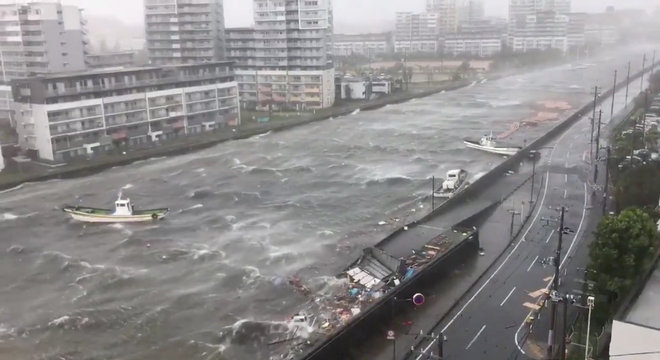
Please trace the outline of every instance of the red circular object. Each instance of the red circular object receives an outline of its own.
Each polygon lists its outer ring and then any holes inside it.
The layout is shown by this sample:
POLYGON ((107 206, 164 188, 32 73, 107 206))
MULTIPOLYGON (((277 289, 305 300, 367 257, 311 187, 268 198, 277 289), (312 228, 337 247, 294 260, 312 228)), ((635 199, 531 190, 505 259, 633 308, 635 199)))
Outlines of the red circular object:
POLYGON ((425 299, 424 295, 420 293, 417 293, 413 295, 412 299, 413 303, 417 306, 423 305, 425 300, 425 299))

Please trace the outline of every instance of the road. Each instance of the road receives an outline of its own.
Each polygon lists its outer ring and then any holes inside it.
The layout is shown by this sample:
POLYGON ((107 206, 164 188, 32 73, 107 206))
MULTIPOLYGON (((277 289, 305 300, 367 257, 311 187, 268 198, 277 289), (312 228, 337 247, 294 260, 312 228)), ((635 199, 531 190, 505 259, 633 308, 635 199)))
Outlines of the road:
MULTIPOLYGON (((532 310, 537 309, 538 303, 553 277, 554 271, 551 259, 557 249, 559 208, 567 208, 564 225, 571 231, 563 237, 561 264, 565 288, 575 289, 580 287, 581 272, 586 262, 586 241, 583 240, 597 218, 592 212, 600 212, 600 197, 591 198, 591 168, 589 164, 590 128, 590 114, 585 116, 542 151, 540 172, 545 174, 545 183, 532 219, 506 255, 488 275, 466 296, 464 301, 437 326, 428 332, 443 333, 446 338, 443 349, 445 359, 472 359, 487 358, 500 359, 533 357, 538 354, 526 354, 523 344, 528 330, 525 320, 532 310), (596 207, 592 210, 592 201, 596 201, 596 207), (579 248, 578 258, 573 258, 579 248)), ((436 341, 430 339, 423 342, 409 358, 419 360, 427 358, 432 351, 438 353, 436 341)), ((615 110, 623 109, 623 90, 616 94, 615 110)), ((547 324, 543 333, 535 324, 535 338, 547 338, 547 324)), ((605 111, 604 124, 609 121, 609 111, 605 111)), ((610 101, 603 103, 603 109, 609 109, 610 101)))

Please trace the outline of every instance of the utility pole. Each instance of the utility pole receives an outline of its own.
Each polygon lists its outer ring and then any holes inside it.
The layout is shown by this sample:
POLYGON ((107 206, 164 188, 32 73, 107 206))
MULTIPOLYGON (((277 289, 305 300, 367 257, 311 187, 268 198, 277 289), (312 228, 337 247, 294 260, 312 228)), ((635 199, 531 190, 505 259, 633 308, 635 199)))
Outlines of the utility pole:
POLYGON ((627 73, 626 87, 625 102, 625 106, 627 109, 628 104, 629 86, 630 78, 630 74, 631 64, 629 60, 628 64, 627 73))
POLYGON ((646 54, 644 54, 643 58, 643 62, 641 75, 640 88, 640 94, 643 90, 644 78, 645 67, 646 61, 646 54))
MULTIPOLYGON (((565 207, 562 206, 561 210, 560 227, 558 234, 558 244, 554 260, 555 273, 552 284, 551 299, 557 293, 559 284, 561 248, 564 229, 564 219, 565 207)), ((555 301, 551 301, 550 330, 549 328, 547 354, 549 359, 551 359, 553 355, 553 350, 555 343, 554 337, 556 324, 555 325, 557 305, 555 301)))
POLYGON ((599 153, 600 147, 599 149, 600 135, 601 126, 602 114, 602 110, 600 110, 599 113, 597 132, 596 141, 596 154, 594 164, 594 185, 595 185, 597 181, 598 171, 598 163, 599 153))
POLYGON ((642 133, 642 140, 643 138, 642 148, 646 148, 646 144, 645 140, 646 134, 646 115, 648 107, 648 91, 645 91, 644 106, 644 110, 642 114, 642 122, 643 126, 642 133))
MULTIPOLYGON (((610 119, 614 118, 613 117, 614 105, 616 91, 617 79, 617 75, 618 71, 616 69, 614 72, 614 82, 612 96, 611 111, 611 115, 610 119)), ((598 148, 597 146, 597 150, 598 152, 598 148)))
POLYGON ((591 119, 591 123, 590 144, 590 160, 593 164, 593 144, 594 126, 597 103, 598 91, 598 86, 596 86, 594 92, 593 113, 591 119))
POLYGON ((567 320, 568 297, 569 296, 565 295, 562 297, 563 309, 562 334, 562 340, 560 346, 560 359, 562 360, 566 360, 566 345, 567 325, 568 327, 567 320))
POLYGON ((633 117, 633 124, 631 134, 631 145, 630 158, 630 162, 631 168, 633 165, 634 146, 635 144, 635 133, 637 121, 637 117, 633 117))
POLYGON ((435 191, 435 178, 436 177, 432 176, 432 190, 431 194, 432 206, 432 212, 434 212, 435 206, 434 207, 435 191))
POLYGON ((604 217, 606 213, 608 194, 609 170, 609 162, 611 153, 611 149, 608 145, 607 150, 607 155, 605 167, 605 180, 603 197, 602 212, 602 213, 604 217))

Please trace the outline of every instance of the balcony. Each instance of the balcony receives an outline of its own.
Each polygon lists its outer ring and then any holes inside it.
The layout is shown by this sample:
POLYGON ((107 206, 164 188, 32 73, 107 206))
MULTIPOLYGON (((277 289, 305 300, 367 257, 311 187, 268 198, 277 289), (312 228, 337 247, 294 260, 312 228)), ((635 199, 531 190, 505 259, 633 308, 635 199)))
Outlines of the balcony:
POLYGON ((200 76, 177 76, 163 77, 158 79, 144 80, 125 84, 125 83, 114 84, 110 86, 99 86, 101 85, 77 89, 79 88, 68 88, 64 90, 55 90, 49 89, 47 92, 47 96, 51 97, 73 95, 77 95, 85 93, 108 91, 112 91, 149 86, 165 85, 170 83, 220 79, 228 81, 231 80, 226 78, 234 76, 232 71, 229 71, 218 74, 211 74, 200 76))

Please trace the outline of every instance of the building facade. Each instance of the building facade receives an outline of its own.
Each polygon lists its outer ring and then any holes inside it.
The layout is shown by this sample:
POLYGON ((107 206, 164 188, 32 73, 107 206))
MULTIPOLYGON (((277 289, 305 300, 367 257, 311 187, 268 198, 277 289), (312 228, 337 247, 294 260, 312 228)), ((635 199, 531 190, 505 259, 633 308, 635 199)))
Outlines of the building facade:
POLYGON ((4 125, 8 124, 15 127, 14 119, 13 102, 11 86, 7 85, 0 84, 0 125, 4 125))
POLYGON ((447 35, 444 40, 444 53, 451 56, 465 55, 481 57, 491 57, 502 52, 502 38, 500 34, 489 32, 459 32, 459 33, 447 35))
POLYGON ((585 35, 586 29, 586 25, 587 13, 569 13, 568 16, 567 41, 568 50, 571 52, 575 51, 576 52, 584 47, 586 43, 586 39, 585 35))
POLYGON ((65 6, 58 3, 31 2, 26 4, 8 4, 0 5, 0 72, 3 82, 16 78, 29 76, 29 74, 68 71, 78 71, 86 68, 85 59, 86 49, 88 42, 87 38, 86 21, 82 18, 80 9, 74 6, 65 6))
POLYGON ((12 89, 16 105, 18 145, 32 157, 54 161, 66 161, 81 156, 89 156, 119 147, 128 149, 150 145, 165 140, 240 124, 237 84, 229 62, 215 62, 202 64, 114 70, 101 70, 12 80, 12 89))
POLYGON ((393 52, 392 41, 392 33, 375 33, 373 34, 360 34, 352 35, 338 34, 333 37, 333 55, 340 57, 355 55, 359 55, 371 58, 378 55, 388 54, 393 52))
POLYGON ((394 51, 398 53, 429 53, 434 54, 438 52, 438 41, 440 33, 440 23, 438 13, 428 13, 396 12, 396 19, 394 41, 394 51))
POLYGON ((228 58, 235 62, 236 77, 241 95, 242 106, 247 109, 296 110, 308 110, 328 107, 334 105, 334 66, 332 56, 333 11, 331 0, 254 0, 254 28, 227 29, 228 47, 228 58))
POLYGON ((552 11, 561 15, 565 15, 571 12, 571 0, 509 0, 509 22, 513 22, 524 21, 525 18, 530 15, 535 15, 539 12, 552 11))
POLYGON ((457 25, 460 27, 461 24, 484 20, 485 16, 485 9, 484 5, 483 0, 459 0, 457 7, 457 25))
MULTIPOLYGON (((459 17, 459 6, 469 5, 470 0, 427 0, 426 5, 426 13, 437 15, 438 29, 439 33, 451 33, 456 31, 458 27, 459 17)), ((475 5, 478 0, 474 0, 475 5)), ((463 10, 465 10, 464 6, 463 10)))
POLYGON ((151 65, 175 65, 217 61, 225 59, 225 48, 224 15, 223 0, 144 0, 146 43, 151 65))
POLYGON ((513 52, 526 52, 532 50, 541 50, 556 49, 564 53, 568 52, 568 16, 558 14, 552 11, 539 12, 535 15, 529 15, 525 17, 524 21, 517 21, 514 25, 510 27, 507 39, 507 45, 513 52))
POLYGON ((114 52, 94 54, 87 54, 87 64, 89 68, 98 68, 121 67, 129 67, 135 65, 135 57, 136 53, 132 51, 124 51, 120 52, 114 52))

